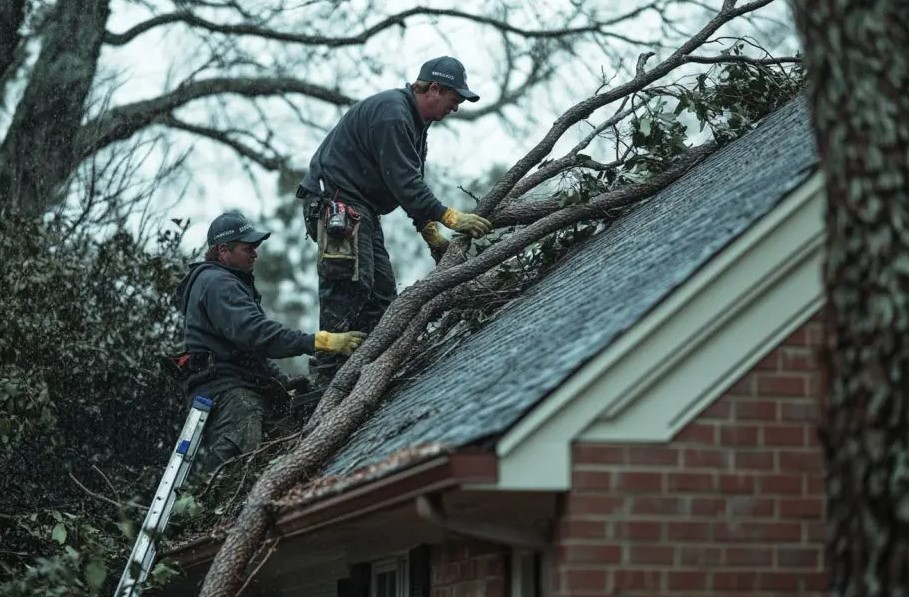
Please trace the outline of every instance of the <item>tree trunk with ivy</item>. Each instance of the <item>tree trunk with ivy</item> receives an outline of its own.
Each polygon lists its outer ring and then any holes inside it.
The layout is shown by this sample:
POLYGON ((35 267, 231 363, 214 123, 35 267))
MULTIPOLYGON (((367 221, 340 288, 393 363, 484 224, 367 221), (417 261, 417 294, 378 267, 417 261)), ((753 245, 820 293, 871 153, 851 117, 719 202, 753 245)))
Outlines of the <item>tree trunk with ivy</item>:
POLYGON ((901 0, 801 0, 795 3, 795 17, 802 37, 809 76, 815 129, 827 187, 827 259, 824 267, 826 344, 823 357, 828 389, 825 417, 821 432, 827 465, 828 519, 827 555, 833 596, 905 595, 909 589, 909 94, 909 10, 901 0))

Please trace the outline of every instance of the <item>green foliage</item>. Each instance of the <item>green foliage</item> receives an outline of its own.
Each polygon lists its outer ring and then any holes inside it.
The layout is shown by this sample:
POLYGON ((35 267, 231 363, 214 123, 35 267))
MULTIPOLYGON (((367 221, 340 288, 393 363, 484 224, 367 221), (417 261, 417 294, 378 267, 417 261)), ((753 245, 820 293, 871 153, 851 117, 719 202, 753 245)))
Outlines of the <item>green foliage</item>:
POLYGON ((138 245, 131 236, 120 232, 102 242, 85 233, 66 232, 52 225, 6 217, 0 224, 0 282, 4 316, 0 321, 0 507, 0 533, 4 547, 0 567, 6 579, 0 583, 1 595, 42 594, 89 595, 107 593, 118 576, 131 543, 132 522, 144 516, 139 510, 122 511, 131 499, 147 503, 183 418, 184 400, 157 364, 159 356, 176 348, 181 320, 169 297, 184 268, 178 249, 180 232, 163 232, 152 251, 138 245))

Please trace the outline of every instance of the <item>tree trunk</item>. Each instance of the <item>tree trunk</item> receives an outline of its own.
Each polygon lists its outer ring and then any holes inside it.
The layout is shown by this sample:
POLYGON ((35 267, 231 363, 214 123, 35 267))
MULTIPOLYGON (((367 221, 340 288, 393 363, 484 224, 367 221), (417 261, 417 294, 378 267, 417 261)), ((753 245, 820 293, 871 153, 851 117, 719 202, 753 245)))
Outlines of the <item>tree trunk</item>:
MULTIPOLYGON (((25 16, 25 0, 11 0, 13 1, 0 3, 0 84, 5 80, 6 72, 15 61, 15 53, 20 41, 20 29, 25 16)), ((0 90, 0 97, 2 97, 2 90, 0 90)))
POLYGON ((827 460, 828 522, 827 554, 833 595, 906 595, 909 584, 909 398, 909 130, 909 13, 903 0, 798 0, 794 9, 808 64, 815 128, 827 187, 827 257, 824 274, 827 295, 825 365, 829 392, 822 437, 827 460))
POLYGON ((90 92, 109 14, 108 0, 60 0, 43 32, 42 47, 8 132, 0 148, 0 211, 14 211, 30 214, 39 214, 60 197, 61 190, 77 161, 73 141, 83 119, 86 101, 90 92))

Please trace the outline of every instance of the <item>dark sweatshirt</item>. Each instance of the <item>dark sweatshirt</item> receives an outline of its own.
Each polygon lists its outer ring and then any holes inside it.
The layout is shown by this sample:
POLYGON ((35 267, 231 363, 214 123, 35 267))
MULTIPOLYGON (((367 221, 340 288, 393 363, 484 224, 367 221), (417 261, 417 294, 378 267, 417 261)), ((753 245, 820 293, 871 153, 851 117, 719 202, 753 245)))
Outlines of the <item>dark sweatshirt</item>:
POLYGON ((355 104, 342 118, 321 144, 311 161, 309 171, 300 185, 311 194, 319 194, 319 178, 323 179, 327 189, 333 196, 336 189, 340 189, 340 198, 369 208, 380 214, 386 214, 401 205, 419 231, 430 221, 438 221, 446 210, 422 179, 425 162, 427 125, 419 115, 413 92, 407 87, 378 93, 355 104))
POLYGON ((216 376, 199 383, 191 379, 186 390, 188 394, 211 397, 227 388, 242 387, 256 388, 259 384, 248 373, 278 377, 280 370, 268 360, 314 353, 314 336, 289 328, 267 318, 261 305, 261 296, 255 287, 253 274, 225 267, 215 261, 191 264, 189 273, 179 284, 175 293, 178 305, 185 318, 184 336, 185 348, 191 352, 212 352, 216 361, 216 376), (240 352, 246 355, 245 366, 238 363, 240 352))

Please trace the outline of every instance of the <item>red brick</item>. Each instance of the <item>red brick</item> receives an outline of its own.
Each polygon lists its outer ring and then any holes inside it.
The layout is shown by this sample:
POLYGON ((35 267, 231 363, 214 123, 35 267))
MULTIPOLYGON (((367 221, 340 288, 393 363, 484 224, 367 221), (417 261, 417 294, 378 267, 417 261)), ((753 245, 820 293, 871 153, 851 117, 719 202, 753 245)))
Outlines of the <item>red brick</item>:
POLYGON ((568 569, 563 572, 563 587, 569 591, 601 591, 605 592, 606 588, 607 574, 605 570, 587 569, 568 569))
POLYGON ((709 541, 711 537, 711 527, 709 522, 703 522, 680 521, 678 522, 667 522, 667 538, 671 541, 681 541, 685 542, 694 541, 709 541))
POLYGON ((770 498, 747 496, 737 496, 729 499, 725 514, 730 517, 769 517, 775 515, 776 508, 775 500, 770 498))
POLYGON ((786 572, 760 572, 758 576, 758 588, 763 590, 780 591, 797 591, 799 587, 799 583, 800 577, 798 573, 786 572))
POLYGON ((806 521, 802 523, 804 531, 804 536, 807 542, 812 543, 820 543, 826 541, 827 533, 826 523, 822 521, 806 521))
POLYGON ((708 566, 712 567, 721 565, 723 558, 723 554, 725 550, 719 547, 710 547, 691 545, 685 545, 679 552, 679 563, 681 566, 702 567, 708 566))
POLYGON ((616 539, 626 539, 632 541, 657 541, 662 539, 663 533, 663 523, 659 521, 648 521, 632 520, 630 521, 620 521, 614 523, 614 535, 616 539))
POLYGON ((806 487, 806 495, 824 495, 826 492, 826 480, 819 475, 809 475, 805 477, 806 487))
POLYGON ((629 471, 619 473, 619 479, 616 487, 628 491, 662 491, 663 485, 663 477, 662 473, 629 471))
POLYGON ((808 396, 807 380, 805 376, 800 374, 776 373, 763 373, 758 376, 757 385, 757 389, 758 395, 765 396, 808 396))
POLYGON ((572 456, 574 464, 622 464, 626 462, 627 454, 626 447, 587 443, 574 444, 572 450, 572 456))
POLYGON ((633 545, 629 547, 629 560, 631 564, 635 564, 672 565, 674 562, 675 548, 671 547, 654 545, 633 545))
POLYGON ((778 402, 773 400, 758 400, 744 399, 735 401, 735 419, 739 421, 759 420, 764 421, 772 421, 777 420, 778 402))
POLYGON ((781 359, 779 351, 774 350, 767 355, 757 363, 755 364, 754 369, 757 370, 777 370, 780 366, 781 359))
POLYGON ((774 474, 772 475, 766 475, 758 478, 758 491, 762 493, 795 495, 800 495, 803 491, 803 481, 801 475, 791 474, 774 474))
POLYGON ((611 515, 622 509, 625 504, 625 497, 606 496, 594 493, 589 493, 571 492, 568 496, 566 509, 566 513, 571 516, 600 515, 611 515))
POLYGON ((816 569, 820 566, 821 560, 821 549, 817 547, 813 548, 797 548, 781 547, 776 549, 777 561, 778 568, 807 568, 816 569))
POLYGON ((756 486, 755 477, 747 474, 720 474, 718 486, 720 491, 725 494, 750 494, 755 492, 756 486))
POLYGON ((613 588, 618 590, 619 595, 622 591, 637 590, 643 590, 647 591, 658 590, 663 586, 662 580, 665 575, 665 571, 648 569, 642 570, 624 569, 614 570, 613 577, 613 588))
POLYGON ((629 447, 628 462, 633 465, 656 466, 677 466, 679 462, 679 452, 675 448, 664 446, 651 446, 642 445, 629 447))
POLYGON ((785 401, 780 404, 780 421, 793 422, 815 423, 819 421, 820 413, 817 403, 799 400, 797 401, 785 401))
POLYGON ((798 347, 809 346, 809 339, 808 328, 807 325, 796 330, 780 344, 787 346, 794 346, 798 347))
POLYGON ((803 519, 818 520, 824 518, 824 499, 819 497, 813 498, 781 498, 779 503, 780 509, 779 516, 784 519, 803 519))
POLYGON ((818 360, 814 350, 806 348, 802 348, 786 347, 781 352, 781 370, 786 371, 795 372, 814 371, 818 369, 818 360))
POLYGON ((631 513, 650 515, 656 514, 663 515, 673 515, 686 514, 680 499, 676 497, 662 497, 640 496, 631 498, 631 513))
POLYGON ((780 450, 777 455, 779 471, 787 472, 791 471, 819 473, 824 472, 824 464, 820 450, 780 450))
POLYGON ((771 567, 773 563, 773 550, 765 547, 730 547, 726 549, 725 558, 725 564, 728 566, 757 568, 762 567, 771 567))
POLYGON ((725 446, 750 447, 756 447, 758 443, 759 427, 755 425, 748 425, 737 424, 720 427, 720 443, 725 446))
POLYGON ((706 419, 713 420, 729 420, 732 416, 732 406, 729 400, 724 398, 722 398, 715 401, 710 405, 697 417, 702 420, 706 419))
POLYGON ((481 577, 502 576, 505 570, 503 554, 497 554, 477 558, 478 575, 481 577))
POLYGON ((622 556, 622 546, 618 544, 599 544, 595 545, 583 544, 570 544, 559 547, 559 556, 560 561, 570 564, 582 564, 586 563, 595 564, 620 563, 622 556))
POLYGON ((714 516, 724 514, 726 510, 727 500, 723 498, 704 498, 694 497, 691 502, 691 514, 697 516, 714 516))
POLYGON ((701 468, 720 469, 729 467, 730 457, 729 451, 714 449, 707 449, 687 448, 683 450, 683 462, 685 468, 701 468))
POLYGON ((712 424, 706 423, 693 422, 688 425, 679 432, 673 440, 673 443, 695 444, 702 445, 715 445, 717 441, 716 426, 712 424))
POLYGON ((775 463, 774 453, 767 451, 735 451, 735 469, 762 470, 773 470, 775 463))
POLYGON ((510 593, 506 593, 506 586, 504 578, 494 578, 485 580, 485 586, 480 594, 484 597, 506 597, 510 593))
POLYGON ((727 394, 739 396, 751 396, 755 395, 756 383, 756 374, 752 373, 747 373, 727 390, 727 394))
POLYGON ((803 572, 802 575, 803 590, 820 592, 829 590, 829 575, 825 572, 821 571, 811 573, 803 572))
POLYGON ((709 575, 705 572, 697 571, 669 571, 668 578, 668 588, 671 590, 702 590, 708 588, 709 575))
POLYGON ((606 522, 597 520, 562 519, 559 524, 558 534, 561 538, 582 539, 604 539, 607 537, 606 528, 606 522))
POLYGON ((805 427, 800 425, 767 425, 762 428, 763 439, 763 445, 768 446, 804 446, 806 442, 805 439, 805 427))
POLYGON ((733 572, 715 572, 713 576, 713 588, 717 590, 736 591, 752 591, 756 589, 758 585, 758 581, 757 574, 752 572, 733 572))
POLYGON ((701 472, 682 472, 678 473, 668 473, 668 487, 669 491, 691 491, 696 492, 701 491, 705 492, 710 491, 714 491, 716 486, 715 475, 711 473, 701 472))
POLYGON ((612 476, 612 472, 596 471, 574 470, 572 476, 572 487, 577 490, 591 489, 606 490, 613 488, 612 476))
POLYGON ((796 522, 724 522, 714 523, 714 537, 719 541, 742 542, 797 542, 801 540, 802 533, 800 524, 796 522))

